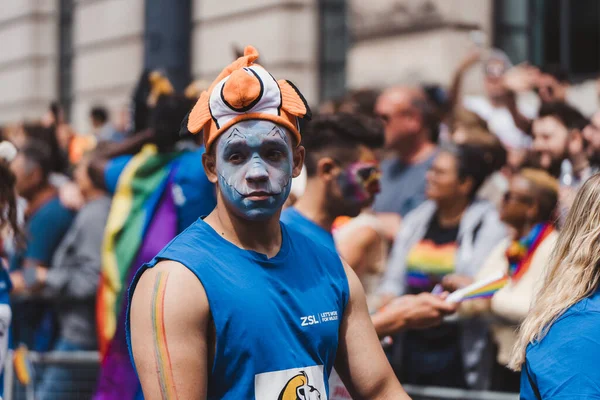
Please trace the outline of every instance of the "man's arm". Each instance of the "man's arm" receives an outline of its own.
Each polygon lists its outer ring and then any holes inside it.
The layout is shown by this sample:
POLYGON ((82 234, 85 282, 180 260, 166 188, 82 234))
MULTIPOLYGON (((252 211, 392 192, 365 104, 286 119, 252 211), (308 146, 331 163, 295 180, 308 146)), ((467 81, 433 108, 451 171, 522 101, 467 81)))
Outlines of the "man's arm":
POLYGON ((202 284, 189 270, 179 263, 171 261, 164 261, 144 272, 137 285, 132 299, 130 319, 132 350, 136 368, 146 400, 206 399, 207 389, 208 363, 207 327, 210 317, 208 300, 202 284))
POLYGON ((459 104, 460 100, 460 95, 462 87, 463 78, 467 71, 478 62, 481 60, 482 53, 480 49, 476 49, 467 54, 458 66, 453 77, 451 85, 448 92, 448 107, 451 111, 459 104))
POLYGON ((516 93, 510 91, 507 95, 507 108, 511 114, 514 120, 515 126, 528 135, 533 135, 531 130, 533 121, 528 118, 522 114, 517 105, 516 93))
POLYGON ((409 398, 398 381, 382 349, 369 315, 363 290, 359 280, 354 272, 348 265, 344 263, 350 290, 350 297, 344 313, 340 330, 339 346, 335 366, 336 370, 349 391, 353 398, 367 399, 371 400, 380 399, 400 400, 409 398))
POLYGON ((425 292, 418 295, 406 295, 395 298, 384 307, 372 316, 372 321, 375 327, 377 333, 380 338, 397 333, 402 330, 407 329, 427 329, 441 324, 443 320, 444 316, 455 313, 457 309, 457 305, 445 301, 445 296, 438 296, 425 292))

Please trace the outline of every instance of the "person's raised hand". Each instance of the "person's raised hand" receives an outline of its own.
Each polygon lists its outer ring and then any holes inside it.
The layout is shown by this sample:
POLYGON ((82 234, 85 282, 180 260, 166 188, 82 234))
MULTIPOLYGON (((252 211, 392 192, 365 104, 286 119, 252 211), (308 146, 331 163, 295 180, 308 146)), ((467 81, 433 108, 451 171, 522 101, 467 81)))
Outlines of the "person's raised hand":
POLYGON ((472 277, 461 275, 455 274, 446 275, 443 279, 441 283, 444 289, 450 292, 453 292, 459 289, 467 286, 473 283, 474 279, 472 277))
POLYGON ((459 64, 458 69, 461 72, 465 72, 468 70, 481 60, 483 53, 481 49, 477 48, 472 50, 463 58, 459 64))
POLYGON ((536 85, 539 79, 540 73, 539 69, 526 63, 523 63, 509 69, 503 76, 503 84, 506 89, 516 93, 532 90, 536 85))
POLYGON ((73 182, 68 182, 61 186, 58 193, 60 201, 65 207, 75 211, 77 211, 82 208, 85 202, 82 194, 77 184, 73 182))

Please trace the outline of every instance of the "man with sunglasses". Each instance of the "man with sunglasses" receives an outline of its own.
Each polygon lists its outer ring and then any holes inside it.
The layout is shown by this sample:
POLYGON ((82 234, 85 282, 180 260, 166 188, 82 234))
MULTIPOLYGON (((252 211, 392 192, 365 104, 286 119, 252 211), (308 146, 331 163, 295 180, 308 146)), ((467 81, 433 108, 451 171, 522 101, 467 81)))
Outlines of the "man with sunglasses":
MULTIPOLYGON (((386 224, 392 223, 394 214, 403 217, 425 201, 425 176, 435 157, 438 125, 432 115, 431 108, 422 89, 406 87, 396 87, 385 90, 379 97, 375 105, 375 113, 381 120, 384 125, 384 148, 390 152, 390 157, 384 160, 381 165, 382 175, 381 193, 377 196, 373 207, 376 212, 381 213, 386 217, 386 224)), ((391 235, 390 239, 394 238, 395 230, 391 235)))
POLYGON ((374 121, 349 114, 339 113, 317 117, 308 123, 303 139, 303 144, 307 150, 305 165, 307 174, 307 185, 304 193, 297 201, 294 206, 287 209, 282 213, 282 220, 302 232, 311 236, 331 248, 336 249, 330 231, 334 221, 339 216, 356 217, 361 211, 371 205, 375 196, 379 191, 379 165, 374 151, 383 145, 383 138, 378 124, 374 121))

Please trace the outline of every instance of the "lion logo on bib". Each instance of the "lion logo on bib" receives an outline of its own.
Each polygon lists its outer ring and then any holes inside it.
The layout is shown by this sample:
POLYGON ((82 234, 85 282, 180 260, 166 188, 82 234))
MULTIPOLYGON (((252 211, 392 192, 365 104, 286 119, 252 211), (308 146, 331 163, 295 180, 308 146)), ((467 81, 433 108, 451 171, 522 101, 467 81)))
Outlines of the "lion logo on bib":
POLYGON ((293 377, 288 381, 278 397, 278 400, 320 400, 321 396, 318 390, 314 387, 310 385, 308 377, 304 371, 300 371, 302 372, 293 377))

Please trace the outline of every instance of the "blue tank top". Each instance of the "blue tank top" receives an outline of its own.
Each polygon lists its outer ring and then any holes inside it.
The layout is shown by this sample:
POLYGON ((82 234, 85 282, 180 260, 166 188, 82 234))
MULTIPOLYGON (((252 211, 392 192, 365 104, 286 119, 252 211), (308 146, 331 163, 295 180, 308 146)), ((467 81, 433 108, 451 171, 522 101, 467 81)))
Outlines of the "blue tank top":
MULTIPOLYGON (((224 239, 200 218, 162 250, 151 263, 144 265, 136 275, 129 290, 130 300, 140 275, 145 269, 153 267, 158 261, 166 259, 179 262, 192 271, 202 283, 207 295, 216 331, 216 350, 208 385, 208 399, 282 399, 302 397, 307 399, 328 398, 328 380, 336 355, 340 325, 349 296, 349 289, 346 275, 338 255, 282 224, 282 245, 278 254, 270 259, 259 253, 241 249, 224 239)), ((128 315, 127 326, 127 341, 131 351, 128 315)))

